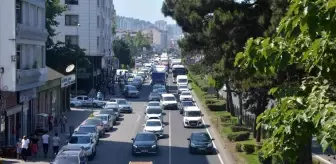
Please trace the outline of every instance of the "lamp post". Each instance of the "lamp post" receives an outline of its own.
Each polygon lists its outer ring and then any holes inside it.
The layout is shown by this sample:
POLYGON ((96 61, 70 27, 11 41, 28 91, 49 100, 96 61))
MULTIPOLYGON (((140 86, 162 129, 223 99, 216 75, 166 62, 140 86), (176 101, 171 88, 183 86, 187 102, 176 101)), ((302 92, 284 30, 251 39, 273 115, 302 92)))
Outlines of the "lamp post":
MULTIPOLYGON (((75 75, 76 73, 75 77, 76 75, 75 82, 75 92, 77 97, 78 93, 78 86, 77 81, 78 75, 77 77, 78 71, 77 73, 78 69, 77 71, 78 67, 78 59, 76 58, 75 75)), ((78 29, 80 25, 78 22, 76 30, 77 32, 77 43, 79 43, 79 40, 78 29)))

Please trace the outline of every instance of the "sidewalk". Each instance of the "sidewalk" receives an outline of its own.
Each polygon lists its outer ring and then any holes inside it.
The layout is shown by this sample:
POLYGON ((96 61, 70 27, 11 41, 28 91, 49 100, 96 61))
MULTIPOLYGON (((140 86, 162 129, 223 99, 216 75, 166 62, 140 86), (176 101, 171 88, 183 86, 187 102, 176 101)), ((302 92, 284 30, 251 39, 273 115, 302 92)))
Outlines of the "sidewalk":
MULTIPOLYGON (((64 114, 67 118, 68 122, 66 126, 66 132, 64 133, 59 133, 59 137, 61 138, 61 146, 65 145, 67 140, 68 140, 69 134, 69 126, 74 126, 74 128, 78 127, 86 118, 88 118, 91 113, 90 111, 84 111, 72 110, 64 114)), ((29 164, 33 164, 31 163, 38 164, 48 164, 53 160, 52 147, 50 144, 47 158, 44 158, 43 149, 40 138, 39 144, 39 148, 37 156, 34 160, 33 157, 28 157, 28 162, 23 162, 22 160, 12 159, 4 159, 2 158, 4 164, 22 163, 29 164)), ((50 138, 54 137, 54 132, 49 132, 50 138)), ((60 132, 60 126, 55 129, 56 132, 60 132)))

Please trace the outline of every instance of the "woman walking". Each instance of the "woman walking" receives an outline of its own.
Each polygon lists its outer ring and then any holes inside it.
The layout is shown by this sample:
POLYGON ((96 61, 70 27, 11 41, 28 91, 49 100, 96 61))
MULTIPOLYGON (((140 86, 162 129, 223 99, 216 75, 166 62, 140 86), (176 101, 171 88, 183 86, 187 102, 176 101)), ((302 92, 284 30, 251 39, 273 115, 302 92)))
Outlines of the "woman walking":
POLYGON ((34 135, 31 139, 31 153, 33 157, 36 157, 38 152, 38 145, 39 139, 37 135, 35 133, 34 135))
POLYGON ((29 146, 30 142, 30 141, 25 135, 22 140, 22 143, 21 148, 22 146, 21 155, 23 160, 26 161, 27 161, 28 151, 29 146))

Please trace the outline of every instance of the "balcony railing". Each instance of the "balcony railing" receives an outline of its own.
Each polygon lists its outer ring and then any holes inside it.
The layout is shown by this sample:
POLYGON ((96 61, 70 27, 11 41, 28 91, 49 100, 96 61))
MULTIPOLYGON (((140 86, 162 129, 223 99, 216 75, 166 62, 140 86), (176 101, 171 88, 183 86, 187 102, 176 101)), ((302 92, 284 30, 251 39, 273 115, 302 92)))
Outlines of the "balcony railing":
POLYGON ((36 27, 32 27, 28 25, 22 24, 17 24, 16 27, 16 36, 21 39, 27 39, 32 40, 43 41, 45 42, 47 40, 48 34, 47 30, 44 28, 36 27))
POLYGON ((39 68, 35 69, 27 69, 29 70, 23 69, 19 69, 17 70, 16 79, 17 85, 24 85, 38 83, 43 83, 47 81, 47 69, 45 68, 39 68))

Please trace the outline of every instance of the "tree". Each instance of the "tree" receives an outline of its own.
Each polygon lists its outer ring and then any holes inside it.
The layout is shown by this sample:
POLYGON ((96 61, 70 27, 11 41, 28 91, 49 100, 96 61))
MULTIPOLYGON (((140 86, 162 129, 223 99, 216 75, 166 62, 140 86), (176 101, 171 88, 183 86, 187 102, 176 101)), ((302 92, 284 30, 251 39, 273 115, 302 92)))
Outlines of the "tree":
POLYGON ((49 34, 47 39, 46 46, 47 49, 51 48, 54 44, 53 40, 52 38, 57 35, 55 32, 54 26, 55 27, 56 27, 60 24, 54 19, 58 16, 59 16, 66 10, 64 6, 60 4, 60 0, 46 0, 46 28, 49 34))
POLYGON ((328 146, 336 150, 335 110, 336 106, 335 101, 335 88, 336 58, 335 54, 336 50, 335 42, 336 38, 336 33, 334 29, 336 22, 329 17, 335 14, 336 5, 335 1, 315 0, 309 0, 304 3, 299 0, 293 0, 285 17, 281 20, 276 35, 272 37, 249 39, 246 43, 245 51, 238 54, 235 62, 240 69, 251 72, 257 72, 269 76, 273 76, 281 72, 290 73, 290 67, 300 68, 305 71, 307 77, 297 77, 296 83, 291 83, 291 85, 279 85, 270 92, 276 97, 278 102, 275 107, 265 112, 258 117, 259 126, 264 125, 271 133, 270 137, 265 141, 262 150, 266 158, 274 154, 278 154, 292 163, 307 164, 312 164, 311 149, 311 142, 312 136, 316 136, 325 151, 328 146))
POLYGON ((131 51, 129 46, 125 40, 121 39, 117 39, 113 41, 113 50, 115 54, 115 56, 119 59, 119 63, 121 67, 121 65, 130 66, 131 60, 131 51))

